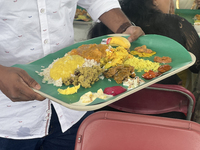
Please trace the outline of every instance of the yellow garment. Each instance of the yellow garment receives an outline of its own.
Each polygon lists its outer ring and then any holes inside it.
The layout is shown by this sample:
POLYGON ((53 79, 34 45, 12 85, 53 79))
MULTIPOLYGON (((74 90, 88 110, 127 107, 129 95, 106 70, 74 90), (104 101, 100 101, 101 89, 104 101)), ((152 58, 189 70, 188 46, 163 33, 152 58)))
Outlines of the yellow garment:
POLYGON ((192 91, 194 87, 194 83, 195 85, 196 79, 198 74, 192 73, 189 69, 185 69, 187 70, 184 70, 178 73, 177 74, 182 81, 182 86, 186 88, 187 89, 192 92, 192 91))

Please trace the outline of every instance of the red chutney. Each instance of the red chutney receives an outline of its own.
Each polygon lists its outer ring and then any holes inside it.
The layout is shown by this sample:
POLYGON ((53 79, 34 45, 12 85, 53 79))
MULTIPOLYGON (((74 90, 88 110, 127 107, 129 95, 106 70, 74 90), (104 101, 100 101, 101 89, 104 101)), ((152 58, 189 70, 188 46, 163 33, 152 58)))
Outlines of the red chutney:
POLYGON ((149 80, 154 78, 162 74, 163 73, 168 71, 171 70, 172 67, 170 65, 166 64, 167 65, 163 65, 158 68, 158 72, 153 72, 155 71, 150 70, 142 75, 143 78, 149 80))
POLYGON ((161 73, 163 73, 167 71, 171 70, 172 67, 170 65, 166 64, 167 65, 163 65, 158 68, 158 71, 161 73))
POLYGON ((153 70, 149 70, 149 71, 143 74, 142 77, 145 79, 149 80, 154 78, 158 76, 159 74, 160 76, 160 73, 152 71, 153 70))

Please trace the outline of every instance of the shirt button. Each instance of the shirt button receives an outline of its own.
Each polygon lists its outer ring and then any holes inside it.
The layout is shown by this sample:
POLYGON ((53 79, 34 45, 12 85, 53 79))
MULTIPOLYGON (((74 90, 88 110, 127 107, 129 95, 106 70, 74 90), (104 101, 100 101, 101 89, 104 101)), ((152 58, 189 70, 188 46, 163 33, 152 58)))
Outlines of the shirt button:
POLYGON ((46 113, 50 113, 52 111, 48 110, 47 109, 46 113))
POLYGON ((41 10, 40 8, 40 13, 44 13, 45 11, 46 10, 42 8, 41 10))
POLYGON ((47 44, 48 42, 48 40, 46 38, 44 41, 44 44, 47 44))

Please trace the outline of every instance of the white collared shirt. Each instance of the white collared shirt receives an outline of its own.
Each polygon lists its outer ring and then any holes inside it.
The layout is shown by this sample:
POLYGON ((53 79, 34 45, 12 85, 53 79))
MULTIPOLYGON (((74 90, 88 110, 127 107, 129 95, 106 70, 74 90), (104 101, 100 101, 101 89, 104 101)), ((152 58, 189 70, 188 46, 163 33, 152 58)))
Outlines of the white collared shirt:
MULTIPOLYGON (((15 64, 27 64, 66 47, 74 43, 73 21, 77 4, 87 9, 88 12, 95 21, 105 12, 113 8, 120 8, 118 0, 44 0, 0 0, 0 64, 6 66, 11 66, 15 64)), ((74 124, 86 113, 83 111, 77 111, 69 109, 47 99, 43 101, 13 102, 9 99, 0 91, 0 137, 19 139, 26 139, 42 137, 48 134, 49 123, 51 116, 51 109, 50 105, 52 102, 58 115, 59 120, 63 132, 70 128, 74 124)))

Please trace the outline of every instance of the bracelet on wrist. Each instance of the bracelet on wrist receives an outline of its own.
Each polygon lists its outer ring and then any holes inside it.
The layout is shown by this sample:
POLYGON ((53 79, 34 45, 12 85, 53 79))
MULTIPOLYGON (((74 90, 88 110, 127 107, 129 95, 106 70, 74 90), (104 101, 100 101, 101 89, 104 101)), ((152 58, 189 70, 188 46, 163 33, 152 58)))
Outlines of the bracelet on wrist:
POLYGON ((128 22, 124 23, 120 26, 116 32, 117 33, 121 33, 125 32, 127 28, 131 26, 135 26, 135 24, 133 22, 129 23, 131 22, 128 22))

